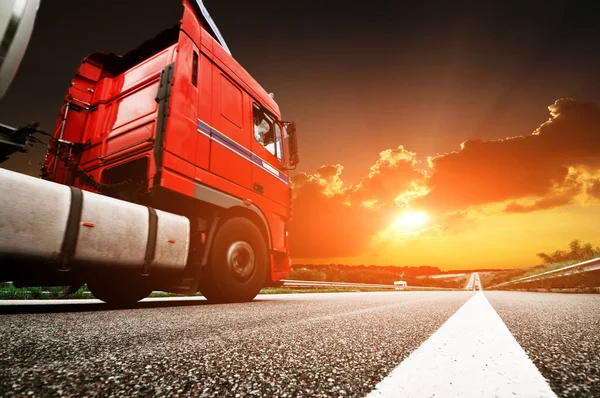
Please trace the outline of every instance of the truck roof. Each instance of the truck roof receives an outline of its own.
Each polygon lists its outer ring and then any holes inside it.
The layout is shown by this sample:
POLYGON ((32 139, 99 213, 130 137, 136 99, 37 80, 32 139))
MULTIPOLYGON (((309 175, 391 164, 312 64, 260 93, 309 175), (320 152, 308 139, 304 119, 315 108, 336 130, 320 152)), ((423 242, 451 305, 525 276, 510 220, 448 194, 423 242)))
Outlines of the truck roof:
MULTIPOLYGON (((201 25, 210 36, 207 41, 202 39, 202 43, 196 43, 199 48, 204 48, 210 52, 210 57, 215 57, 223 64, 229 68, 233 78, 242 86, 263 106, 279 118, 281 117, 279 106, 267 92, 246 70, 231 54, 221 35, 211 19, 207 20, 200 7, 202 0, 184 0, 184 4, 190 2, 201 25), (210 48, 205 45, 211 43, 210 48)), ((180 22, 167 29, 128 52, 122 55, 111 53, 98 53, 92 54, 85 58, 83 62, 102 63, 105 71, 113 76, 120 74, 172 44, 176 43, 182 26, 180 22)))

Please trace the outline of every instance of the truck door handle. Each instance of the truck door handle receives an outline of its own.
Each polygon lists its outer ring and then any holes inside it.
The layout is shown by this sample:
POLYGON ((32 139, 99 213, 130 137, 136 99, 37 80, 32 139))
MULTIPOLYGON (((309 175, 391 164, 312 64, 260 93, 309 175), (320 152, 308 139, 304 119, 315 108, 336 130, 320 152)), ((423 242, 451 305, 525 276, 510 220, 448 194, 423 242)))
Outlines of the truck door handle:
POLYGON ((264 194, 264 187, 262 185, 255 183, 253 185, 254 192, 255 191, 261 194, 264 194))

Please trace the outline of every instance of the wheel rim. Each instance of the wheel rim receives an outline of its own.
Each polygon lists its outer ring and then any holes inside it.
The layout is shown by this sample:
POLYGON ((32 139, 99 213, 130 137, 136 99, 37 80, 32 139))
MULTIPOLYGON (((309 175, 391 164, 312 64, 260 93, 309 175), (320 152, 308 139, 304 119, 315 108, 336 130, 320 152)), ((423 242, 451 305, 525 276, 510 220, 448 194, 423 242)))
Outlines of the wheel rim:
POLYGON ((247 242, 241 241, 237 241, 230 246, 227 255, 227 260, 228 266, 233 272, 236 278, 240 280, 248 280, 254 272, 255 268, 255 258, 253 249, 247 242))

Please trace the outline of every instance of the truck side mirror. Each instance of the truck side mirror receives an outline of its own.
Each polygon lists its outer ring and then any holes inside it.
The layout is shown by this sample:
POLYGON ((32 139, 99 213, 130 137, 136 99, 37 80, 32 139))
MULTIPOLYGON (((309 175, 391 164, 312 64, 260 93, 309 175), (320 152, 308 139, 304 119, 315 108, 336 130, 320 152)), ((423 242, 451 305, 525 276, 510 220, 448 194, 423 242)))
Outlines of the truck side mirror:
POLYGON ((289 122, 287 125, 288 138, 289 142, 289 166, 295 166, 299 163, 298 146, 296 130, 296 126, 295 122, 289 122))
POLYGON ((2 0, 0 3, 0 41, 2 44, 2 48, 0 56, 0 99, 4 96, 15 76, 27 48, 34 26, 35 20, 39 6, 41 0, 2 0))

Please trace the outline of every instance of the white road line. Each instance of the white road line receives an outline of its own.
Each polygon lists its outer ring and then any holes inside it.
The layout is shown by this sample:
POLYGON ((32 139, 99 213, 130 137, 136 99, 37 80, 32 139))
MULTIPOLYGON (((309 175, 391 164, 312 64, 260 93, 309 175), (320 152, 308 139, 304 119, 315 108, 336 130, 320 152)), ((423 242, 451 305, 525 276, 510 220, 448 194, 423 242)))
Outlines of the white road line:
POLYGON ((475 284, 479 284, 479 274, 475 272, 474 272, 472 273, 471 273, 467 282, 467 283, 464 288, 466 290, 473 290, 475 284))
POLYGON ((378 384, 367 397, 556 397, 544 378, 515 339, 482 292, 478 292, 447 320, 445 324, 378 384))

